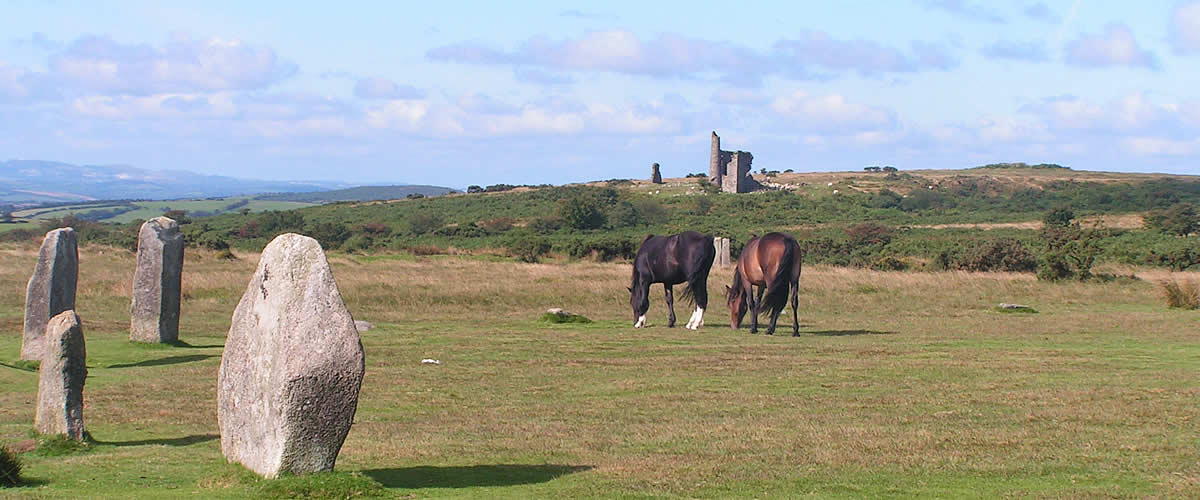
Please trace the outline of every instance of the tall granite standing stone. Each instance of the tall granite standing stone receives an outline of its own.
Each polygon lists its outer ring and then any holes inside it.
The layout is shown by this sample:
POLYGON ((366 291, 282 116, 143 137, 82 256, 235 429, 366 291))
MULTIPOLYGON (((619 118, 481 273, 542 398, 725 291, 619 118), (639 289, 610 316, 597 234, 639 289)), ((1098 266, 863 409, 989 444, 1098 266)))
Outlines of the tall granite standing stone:
POLYGON ((40 249, 38 261, 33 274, 28 283, 26 299, 21 356, 21 360, 40 360, 45 346, 45 333, 47 324, 51 318, 64 311, 74 309, 78 274, 78 256, 76 232, 70 227, 52 230, 46 234, 40 249))
POLYGON ((35 416, 35 429, 41 434, 62 435, 74 440, 82 440, 84 436, 83 411, 83 388, 87 375, 85 342, 79 319, 74 310, 68 310, 57 315, 47 323, 45 338, 45 347, 39 370, 38 404, 35 416))
POLYGON ((263 251, 259 265, 234 313, 222 356, 218 384, 218 415, 222 452, 228 460, 240 463, 264 477, 276 477, 282 473, 299 474, 331 470, 352 423, 364 370, 364 354, 354 321, 343 302, 322 249, 315 239, 296 234, 279 235, 263 251))
POLYGON ((663 184, 662 177, 660 171, 660 166, 657 162, 652 164, 651 182, 655 184, 663 184))
POLYGON ((183 236, 176 221, 166 217, 157 217, 147 221, 141 226, 138 239, 137 265, 134 275, 132 294, 130 340, 139 342, 160 343, 172 343, 178 341, 184 243, 183 236))
POLYGON ((715 264, 722 267, 729 267, 732 263, 730 255, 730 242, 728 238, 718 237, 714 239, 714 245, 716 253, 715 260, 715 264))

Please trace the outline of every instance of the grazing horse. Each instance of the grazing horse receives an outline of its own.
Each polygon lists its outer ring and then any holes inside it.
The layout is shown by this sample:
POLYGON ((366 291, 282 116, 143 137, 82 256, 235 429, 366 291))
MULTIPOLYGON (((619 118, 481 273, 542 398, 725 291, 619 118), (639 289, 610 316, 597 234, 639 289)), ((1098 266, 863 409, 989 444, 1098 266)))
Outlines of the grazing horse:
POLYGON ((727 287, 727 301, 731 314, 731 328, 738 329, 749 307, 751 314, 751 333, 757 333, 758 317, 764 304, 764 296, 771 313, 770 324, 765 334, 770 335, 774 333, 778 316, 786 306, 789 290, 791 294, 791 304, 793 311, 793 336, 798 336, 798 284, 801 271, 803 253, 793 236, 782 233, 770 233, 761 237, 751 239, 742 250, 736 265, 732 287, 727 287), (753 286, 760 286, 756 299, 753 293, 753 286))
POLYGON ((703 325, 703 313, 708 304, 707 280, 715 255, 713 237, 689 231, 670 236, 648 236, 644 238, 633 262, 632 284, 629 288, 635 328, 643 327, 646 322, 646 313, 649 307, 649 288, 652 283, 664 284, 666 301, 670 314, 668 326, 673 328, 676 318, 673 308, 674 297, 672 285, 687 283, 683 295, 694 299, 696 308, 685 327, 695 330, 703 325))

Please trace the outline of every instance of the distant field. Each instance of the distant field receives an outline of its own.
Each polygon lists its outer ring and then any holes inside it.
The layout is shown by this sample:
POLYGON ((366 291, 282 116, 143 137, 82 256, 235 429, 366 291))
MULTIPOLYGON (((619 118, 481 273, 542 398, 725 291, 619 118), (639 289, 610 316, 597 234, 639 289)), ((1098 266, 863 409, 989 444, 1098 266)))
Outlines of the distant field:
MULTIPOLYGON (((107 217, 96 219, 101 222, 116 223, 126 223, 138 220, 143 220, 158 216, 169 210, 183 210, 190 214, 206 212, 210 215, 233 212, 248 209, 252 212, 259 212, 269 210, 288 210, 312 206, 314 203, 285 201, 259 200, 243 196, 217 199, 120 202, 106 202, 26 209, 12 212, 15 217, 34 221, 62 217, 73 214, 84 217, 97 212, 117 211, 131 207, 135 209, 107 217), (231 206, 244 200, 248 201, 245 205, 231 206)), ((0 225, 0 232, 29 226, 20 224, 0 225)))
MULTIPOLYGON (((158 216, 169 210, 183 210, 189 213, 197 212, 227 213, 226 207, 247 197, 237 197, 217 200, 181 200, 159 201, 135 202, 140 208, 134 211, 124 213, 111 218, 103 219, 103 222, 125 223, 137 220, 143 220, 158 216)), ((281 201, 267 201, 250 199, 248 204, 230 210, 236 212, 246 207, 252 212, 259 212, 269 210, 288 210, 312 206, 313 203, 281 201)))

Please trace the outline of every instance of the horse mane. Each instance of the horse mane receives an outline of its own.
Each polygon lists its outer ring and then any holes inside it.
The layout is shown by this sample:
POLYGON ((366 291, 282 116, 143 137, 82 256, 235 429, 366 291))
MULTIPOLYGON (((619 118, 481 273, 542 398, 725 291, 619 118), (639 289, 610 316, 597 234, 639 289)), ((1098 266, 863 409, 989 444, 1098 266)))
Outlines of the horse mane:
POLYGON ((727 291, 726 296, 727 300, 735 294, 744 294, 742 279, 742 274, 739 266, 735 266, 733 277, 733 283, 727 291))

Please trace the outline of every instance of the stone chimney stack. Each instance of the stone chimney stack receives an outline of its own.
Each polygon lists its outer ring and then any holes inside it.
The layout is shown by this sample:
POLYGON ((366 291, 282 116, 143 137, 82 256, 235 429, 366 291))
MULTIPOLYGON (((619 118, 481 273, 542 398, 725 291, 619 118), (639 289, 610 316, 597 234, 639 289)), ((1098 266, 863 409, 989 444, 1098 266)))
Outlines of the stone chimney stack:
POLYGON ((723 167, 720 163, 720 138, 713 130, 711 140, 709 180, 717 186, 722 186, 722 171, 723 167))

